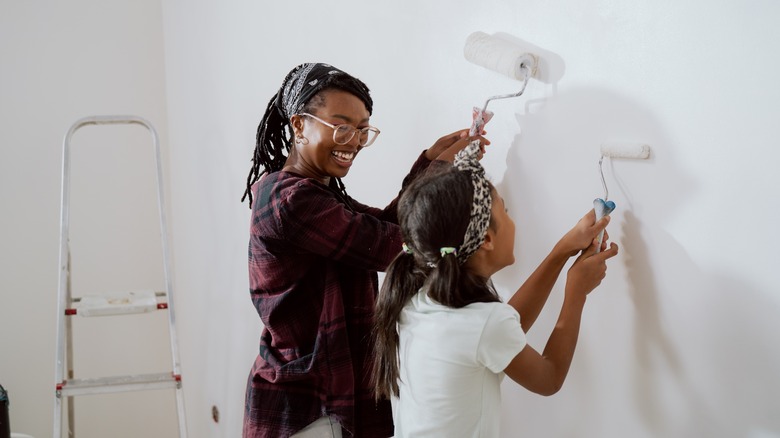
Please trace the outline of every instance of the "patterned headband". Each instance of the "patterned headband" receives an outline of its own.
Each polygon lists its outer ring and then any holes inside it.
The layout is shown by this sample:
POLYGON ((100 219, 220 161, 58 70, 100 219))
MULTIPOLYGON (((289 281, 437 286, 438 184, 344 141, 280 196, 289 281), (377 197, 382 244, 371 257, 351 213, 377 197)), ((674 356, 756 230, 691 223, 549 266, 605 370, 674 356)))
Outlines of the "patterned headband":
POLYGON ((455 156, 454 165, 458 170, 470 173, 473 189, 473 198, 469 223, 467 227, 463 242, 457 252, 458 261, 462 265, 480 247, 484 240, 490 221, 492 205, 491 185, 486 178, 484 169, 479 161, 480 145, 479 141, 475 140, 455 156))
POLYGON ((336 75, 345 75, 354 80, 342 82, 342 86, 346 86, 349 91, 364 101, 369 112, 372 112, 372 100, 367 87, 359 80, 352 77, 343 71, 328 64, 320 63, 305 63, 298 66, 289 73, 277 95, 275 105, 284 115, 286 119, 301 112, 305 104, 315 95, 330 83, 330 77, 336 75))

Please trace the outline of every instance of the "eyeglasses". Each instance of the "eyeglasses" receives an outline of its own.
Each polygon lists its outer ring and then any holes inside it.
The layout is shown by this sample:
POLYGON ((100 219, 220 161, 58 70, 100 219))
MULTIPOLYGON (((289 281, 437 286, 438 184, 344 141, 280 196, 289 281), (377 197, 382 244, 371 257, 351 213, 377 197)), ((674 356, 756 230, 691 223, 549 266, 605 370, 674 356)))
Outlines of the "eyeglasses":
POLYGON ((299 115, 310 117, 327 126, 333 129, 333 141, 337 144, 344 145, 350 142, 354 137, 357 132, 358 136, 358 142, 361 147, 367 147, 371 145, 379 134, 380 130, 371 126, 358 129, 346 124, 335 125, 325 121, 309 113, 302 113, 299 115))

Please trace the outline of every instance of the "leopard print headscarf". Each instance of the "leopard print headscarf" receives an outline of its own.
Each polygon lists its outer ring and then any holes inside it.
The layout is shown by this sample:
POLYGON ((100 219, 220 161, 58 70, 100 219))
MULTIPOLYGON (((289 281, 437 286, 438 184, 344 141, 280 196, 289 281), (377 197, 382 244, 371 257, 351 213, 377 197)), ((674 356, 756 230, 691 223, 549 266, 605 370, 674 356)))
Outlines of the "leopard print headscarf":
POLYGON ((490 222, 492 205, 491 185, 485 176, 485 171, 479 161, 480 147, 480 141, 476 140, 455 155, 454 165, 458 170, 470 173, 473 189, 473 197, 469 223, 467 227, 463 242, 457 252, 458 261, 462 265, 470 256, 474 254, 484 241, 487 230, 490 222))

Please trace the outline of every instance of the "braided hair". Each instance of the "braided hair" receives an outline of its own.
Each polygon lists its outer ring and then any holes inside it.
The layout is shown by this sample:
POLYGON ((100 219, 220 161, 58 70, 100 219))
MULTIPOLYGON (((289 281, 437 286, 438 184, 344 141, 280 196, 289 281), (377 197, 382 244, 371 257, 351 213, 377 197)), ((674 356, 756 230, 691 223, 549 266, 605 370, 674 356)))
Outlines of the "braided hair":
MULTIPOLYGON (((312 112, 326 103, 321 93, 326 90, 335 89, 351 93, 362 100, 371 115, 373 103, 368 87, 360 80, 330 65, 321 63, 305 63, 296 67, 287 74, 279 90, 271 99, 257 128, 256 145, 252 159, 252 164, 241 201, 248 197, 250 209, 253 201, 252 186, 264 174, 282 170, 292 145, 293 130, 290 121, 291 116, 304 112, 312 112)), ((331 178, 330 185, 343 199, 349 207, 349 198, 341 178, 331 178)))

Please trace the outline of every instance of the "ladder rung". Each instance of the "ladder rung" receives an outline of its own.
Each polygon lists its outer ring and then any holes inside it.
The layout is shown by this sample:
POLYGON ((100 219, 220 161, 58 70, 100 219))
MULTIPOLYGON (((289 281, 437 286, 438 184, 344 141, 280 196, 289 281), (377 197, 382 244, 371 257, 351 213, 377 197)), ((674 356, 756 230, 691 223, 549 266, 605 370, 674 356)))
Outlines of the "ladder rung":
POLYGON ((74 379, 69 380, 57 385, 58 395, 67 396, 94 394, 99 394, 156 389, 176 388, 181 383, 181 376, 170 373, 156 373, 151 374, 94 378, 74 379))
MULTIPOLYGON (((78 314, 78 308, 66 308, 64 312, 65 316, 72 316, 78 314)), ((156 304, 156 310, 163 310, 168 309, 168 303, 160 302, 156 304)), ((144 312, 117 312, 113 313, 105 313, 100 316, 109 315, 129 314, 132 313, 146 313, 144 312)))
POLYGON ((91 295, 74 298, 70 301, 77 305, 74 307, 65 308, 65 315, 69 316, 78 314, 78 315, 87 317, 92 316, 105 316, 144 313, 168 308, 168 304, 159 300, 168 296, 163 292, 157 292, 149 290, 140 290, 142 291, 113 292, 100 295, 91 295))
MULTIPOLYGON (((155 297, 160 298, 167 297, 167 293, 163 291, 154 291, 154 293, 155 297)), ((71 297, 71 302, 77 303, 81 301, 83 297, 73 297, 72 299, 71 297)))

